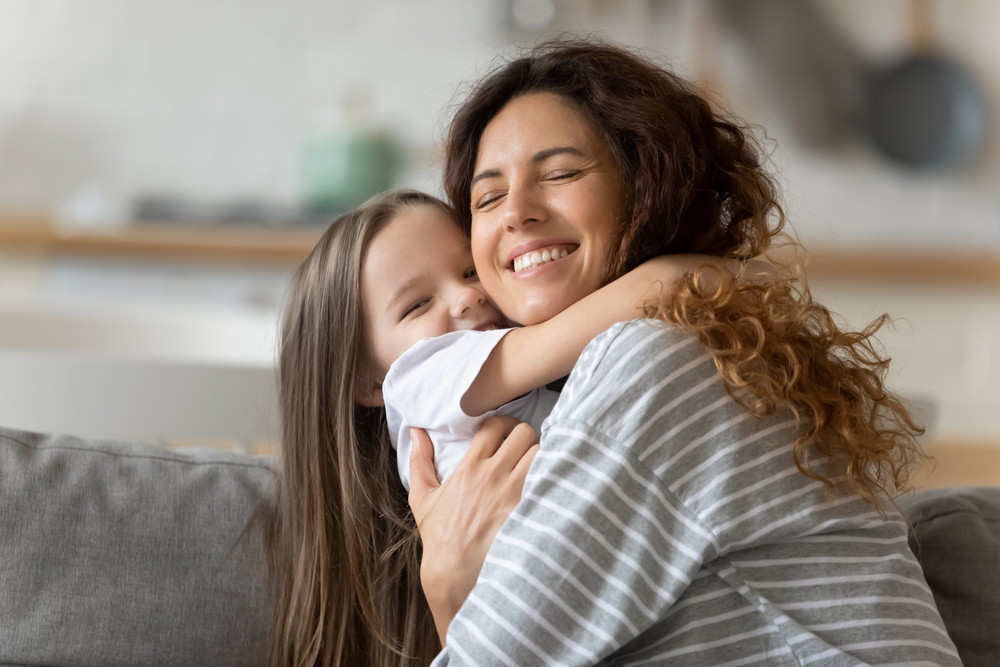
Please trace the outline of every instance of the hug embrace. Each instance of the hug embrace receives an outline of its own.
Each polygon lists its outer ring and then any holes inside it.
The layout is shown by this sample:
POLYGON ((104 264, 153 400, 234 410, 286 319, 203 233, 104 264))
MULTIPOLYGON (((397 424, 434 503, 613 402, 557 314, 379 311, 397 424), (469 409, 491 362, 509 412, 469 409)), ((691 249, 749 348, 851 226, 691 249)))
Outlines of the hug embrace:
POLYGON ((918 454, 913 438, 920 430, 882 382, 887 366, 871 339, 882 320, 859 332, 846 331, 791 275, 758 259, 783 238, 780 194, 753 131, 714 108, 692 85, 639 55, 595 40, 549 42, 499 67, 476 84, 451 121, 444 174, 448 203, 412 190, 383 194, 334 221, 294 277, 284 317, 280 363, 282 441, 276 514, 269 533, 268 556, 276 605, 273 665, 961 665, 907 539, 907 524, 893 505, 918 454))

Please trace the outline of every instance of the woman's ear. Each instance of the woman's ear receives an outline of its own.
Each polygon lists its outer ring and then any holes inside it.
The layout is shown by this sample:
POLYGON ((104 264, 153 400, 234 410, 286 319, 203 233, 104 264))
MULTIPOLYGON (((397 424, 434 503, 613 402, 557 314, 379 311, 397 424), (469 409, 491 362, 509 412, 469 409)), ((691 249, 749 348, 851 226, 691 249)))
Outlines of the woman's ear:
POLYGON ((355 383, 355 398, 357 403, 366 407, 380 407, 384 406, 382 390, 382 384, 374 381, 366 374, 358 374, 355 383))

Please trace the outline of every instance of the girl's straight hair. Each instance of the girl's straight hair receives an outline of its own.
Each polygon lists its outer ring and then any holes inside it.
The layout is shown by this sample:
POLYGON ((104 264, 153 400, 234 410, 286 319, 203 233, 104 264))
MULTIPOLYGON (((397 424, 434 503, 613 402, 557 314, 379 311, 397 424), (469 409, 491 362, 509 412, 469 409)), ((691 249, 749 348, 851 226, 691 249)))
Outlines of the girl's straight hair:
POLYGON ((417 531, 397 470, 382 408, 364 408, 355 402, 355 380, 370 360, 361 305, 361 276, 365 253, 373 238, 401 212, 420 206, 436 206, 454 216, 442 201, 418 191, 405 190, 382 194, 333 222, 292 278, 283 319, 279 365, 279 397, 282 420, 282 448, 276 486, 276 510, 268 534, 267 555, 275 612, 272 665, 393 665, 403 667, 429 664, 441 647, 419 580, 420 547, 417 531))

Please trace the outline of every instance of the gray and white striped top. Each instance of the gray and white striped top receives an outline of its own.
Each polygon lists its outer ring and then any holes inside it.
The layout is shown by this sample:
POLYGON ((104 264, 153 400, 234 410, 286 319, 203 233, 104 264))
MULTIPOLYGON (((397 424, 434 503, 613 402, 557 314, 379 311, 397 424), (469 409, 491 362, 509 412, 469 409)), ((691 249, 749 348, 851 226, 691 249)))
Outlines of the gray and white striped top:
POLYGON ((908 547, 905 522, 895 513, 886 520, 855 495, 831 495, 823 484, 800 473, 792 460, 792 444, 801 429, 793 414, 780 413, 758 422, 728 396, 713 363, 693 338, 654 320, 618 324, 594 340, 583 353, 542 433, 542 446, 531 468, 521 501, 491 547, 477 585, 448 629, 446 648, 433 663, 435 667, 465 665, 689 665, 725 667, 748 665, 961 665, 918 564, 908 547))

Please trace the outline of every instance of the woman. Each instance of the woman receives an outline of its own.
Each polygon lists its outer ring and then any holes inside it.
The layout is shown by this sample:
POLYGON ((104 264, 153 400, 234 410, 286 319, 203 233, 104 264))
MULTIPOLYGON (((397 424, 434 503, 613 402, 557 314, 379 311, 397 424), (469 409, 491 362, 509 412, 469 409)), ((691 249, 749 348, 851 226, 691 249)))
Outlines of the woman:
MULTIPOLYGON (((445 648, 434 665, 591 664, 960 664, 906 541, 906 524, 885 506, 905 481, 913 425, 897 401, 883 391, 879 374, 886 366, 865 342, 875 328, 860 334, 839 333, 826 311, 782 283, 707 293, 694 278, 674 301, 649 311, 676 326, 641 321, 614 327, 594 340, 576 366, 544 431, 520 504, 497 534, 498 516, 478 508, 492 477, 511 483, 507 472, 532 439, 519 433, 492 458, 489 443, 470 455, 469 472, 437 488, 423 446, 413 461, 414 484, 410 499, 424 540, 422 579, 445 648)), ((542 321, 648 257, 677 251, 748 257, 766 249, 781 225, 775 190, 760 168, 758 154, 740 129, 716 116, 690 87, 625 51, 592 43, 549 44, 483 79, 453 120, 445 176, 449 196, 470 227, 474 257, 483 285, 505 314, 526 325, 542 321), (538 245, 574 245, 573 262, 525 280, 512 269, 513 259, 538 245)))
MULTIPOLYGON (((954 664, 953 651, 905 542, 905 526, 880 520, 885 498, 904 480, 912 426, 898 402, 881 390, 882 361, 864 346, 868 335, 837 332, 826 311, 781 283, 744 289, 729 283, 710 293, 693 277, 670 304, 651 304, 650 313, 675 326, 643 322, 612 330, 595 340, 572 375, 538 449, 529 428, 489 421, 454 476, 437 488, 425 444, 414 461, 410 516, 388 453, 376 446, 351 450, 342 445, 361 431, 376 445, 384 416, 359 409, 336 412, 326 393, 350 394, 354 360, 332 359, 326 337, 363 337, 359 322, 337 319, 342 298, 324 277, 337 272, 319 247, 301 273, 318 272, 291 300, 286 316, 280 372, 285 447, 271 555, 279 602, 274 664, 427 664, 447 635, 440 664, 592 664, 629 655, 635 660, 749 663, 753 658, 839 664, 856 644, 914 652, 900 658, 954 664), (787 601, 807 578, 813 593, 856 571, 867 578, 847 584, 875 591, 878 603, 847 603, 853 596, 787 601), (676 645, 721 629, 728 636, 696 642, 727 658, 676 645), (519 506, 524 459, 539 452, 519 506), (842 619, 828 609, 865 610, 869 617, 842 619), (415 518, 424 549, 419 581, 415 518), (819 621, 811 622, 801 604, 820 609, 819 621), (785 555, 775 553, 790 544, 813 546, 785 555), (919 639, 891 634, 899 629, 933 636, 919 639), (763 560, 782 570, 748 570, 763 560), (517 510, 490 546, 514 505, 517 510)), ((449 196, 470 227, 476 264, 484 285, 507 316, 523 324, 539 322, 650 256, 676 251, 746 258, 765 251, 782 224, 776 192, 747 133, 718 115, 687 84, 622 50, 586 42, 548 45, 486 78, 455 116, 445 177, 449 196), (553 241, 573 252, 528 280, 511 270, 515 256, 553 241)))

